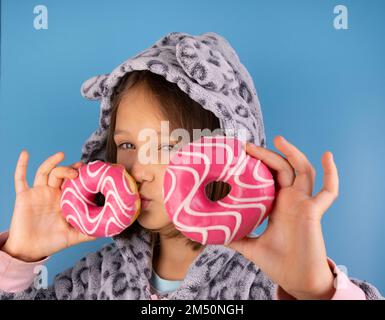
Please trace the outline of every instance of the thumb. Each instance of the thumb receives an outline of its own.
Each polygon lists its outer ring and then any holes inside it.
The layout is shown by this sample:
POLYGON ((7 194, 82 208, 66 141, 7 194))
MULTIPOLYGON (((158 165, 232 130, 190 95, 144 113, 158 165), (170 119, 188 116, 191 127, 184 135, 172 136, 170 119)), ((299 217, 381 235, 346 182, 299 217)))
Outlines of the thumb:
POLYGON ((97 237, 92 236, 78 232, 78 238, 79 242, 86 242, 93 241, 97 239, 97 237))
POLYGON ((85 242, 93 241, 97 239, 97 238, 81 232, 77 230, 71 226, 70 232, 69 235, 69 245, 71 246, 85 242))

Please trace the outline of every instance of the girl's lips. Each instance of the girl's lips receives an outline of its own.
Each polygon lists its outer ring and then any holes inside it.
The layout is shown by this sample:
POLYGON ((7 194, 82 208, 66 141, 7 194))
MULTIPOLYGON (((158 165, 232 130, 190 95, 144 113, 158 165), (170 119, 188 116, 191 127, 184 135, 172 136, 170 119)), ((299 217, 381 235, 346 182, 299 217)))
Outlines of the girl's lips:
POLYGON ((151 200, 146 198, 142 198, 141 196, 141 207, 142 209, 146 209, 148 206, 151 200))

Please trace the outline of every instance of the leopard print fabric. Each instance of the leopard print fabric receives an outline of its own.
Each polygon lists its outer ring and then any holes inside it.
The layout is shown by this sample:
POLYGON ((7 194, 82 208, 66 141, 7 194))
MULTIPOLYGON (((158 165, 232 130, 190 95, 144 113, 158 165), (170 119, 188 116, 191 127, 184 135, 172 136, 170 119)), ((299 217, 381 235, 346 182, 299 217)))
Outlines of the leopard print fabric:
MULTIPOLYGON (((150 300, 152 293, 150 283, 153 247, 150 234, 143 230, 127 235, 123 233, 113 238, 115 242, 103 246, 99 251, 89 254, 82 259, 73 267, 55 276, 54 284, 47 289, 36 290, 33 285, 22 292, 15 293, 0 292, 0 299, 58 299, 62 300, 73 299, 118 300, 122 299, 137 300, 150 300)), ((160 299, 200 299, 204 300, 251 299, 271 299, 275 286, 255 265, 233 250, 220 245, 207 245, 191 265, 186 277, 179 288, 171 293, 158 295, 160 299)))
MULTIPOLYGON (((0 300, 12 299, 63 300, 152 300, 154 294, 151 290, 150 280, 152 269, 153 244, 150 233, 141 229, 138 233, 123 234, 113 237, 114 242, 103 246, 99 251, 89 254, 83 258, 73 267, 57 275, 52 285, 46 289, 35 289, 33 285, 21 292, 15 293, 8 293, 0 290, 0 300)), ((170 293, 157 295, 157 299, 182 300, 268 300, 273 299, 277 286, 257 266, 237 252, 221 245, 207 245, 193 262, 179 288, 170 293)), ((370 284, 364 281, 353 279, 351 280, 365 292, 367 299, 382 299, 381 294, 370 284)))
POLYGON ((147 70, 160 75, 170 82, 174 83, 193 100, 197 102, 204 108, 211 111, 218 117, 221 127, 227 135, 251 142, 257 145, 265 147, 266 143, 263 120, 259 102, 252 78, 227 40, 218 34, 211 32, 196 36, 179 32, 172 32, 159 39, 155 44, 119 65, 111 73, 95 76, 84 82, 81 88, 81 93, 85 98, 93 100, 100 100, 100 113, 99 126, 86 141, 82 149, 81 158, 83 162, 88 162, 96 159, 105 160, 105 152, 107 133, 110 121, 111 103, 111 96, 120 79, 126 74, 134 70, 147 70))

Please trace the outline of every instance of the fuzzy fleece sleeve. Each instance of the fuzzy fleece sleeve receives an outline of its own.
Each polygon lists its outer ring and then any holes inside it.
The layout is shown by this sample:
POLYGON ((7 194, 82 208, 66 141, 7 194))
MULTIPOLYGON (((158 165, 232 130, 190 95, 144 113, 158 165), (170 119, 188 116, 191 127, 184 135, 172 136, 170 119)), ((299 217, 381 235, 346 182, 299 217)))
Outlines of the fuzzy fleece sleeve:
MULTIPOLYGON (((97 294, 100 288, 101 278, 101 269, 103 253, 103 248, 95 253, 91 253, 84 257, 72 267, 55 276, 54 283, 46 289, 38 288, 34 280, 36 275, 34 272, 35 267, 43 264, 49 257, 43 260, 32 263, 27 263, 12 257, 0 250, 0 300, 47 300, 98 299, 97 294)), ((2 247, 7 237, 7 232, 0 234, 0 248, 2 247)))

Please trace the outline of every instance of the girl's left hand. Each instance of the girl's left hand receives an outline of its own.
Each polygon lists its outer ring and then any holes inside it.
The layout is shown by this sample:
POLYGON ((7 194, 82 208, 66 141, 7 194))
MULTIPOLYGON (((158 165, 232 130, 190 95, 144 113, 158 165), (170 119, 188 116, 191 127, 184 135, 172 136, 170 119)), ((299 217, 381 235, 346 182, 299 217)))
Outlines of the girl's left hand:
POLYGON ((330 299, 334 293, 334 277, 328 263, 321 225, 322 216, 338 196, 339 182, 337 169, 331 152, 325 152, 322 158, 322 166, 324 171, 323 188, 316 196, 312 196, 315 174, 315 170, 304 154, 281 136, 277 136, 274 140, 274 145, 287 159, 276 153, 265 148, 251 144, 247 144, 246 151, 249 155, 257 158, 267 165, 272 172, 276 182, 276 197, 274 201, 272 211, 269 216, 266 230, 257 238, 246 238, 232 242, 226 246, 239 252, 258 266, 268 276, 288 293, 298 299, 330 299))

